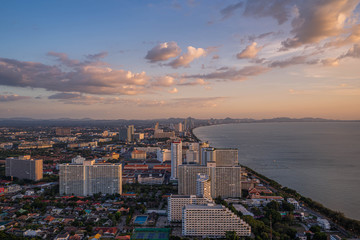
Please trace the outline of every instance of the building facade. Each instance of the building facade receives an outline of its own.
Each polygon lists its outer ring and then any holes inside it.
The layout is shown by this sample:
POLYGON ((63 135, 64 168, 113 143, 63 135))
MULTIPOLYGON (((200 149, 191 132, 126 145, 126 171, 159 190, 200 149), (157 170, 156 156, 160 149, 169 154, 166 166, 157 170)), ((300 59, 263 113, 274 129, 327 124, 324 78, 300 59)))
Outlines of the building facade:
POLYGON ((241 197, 241 166, 227 167, 217 167, 214 162, 208 162, 207 166, 185 165, 181 165, 178 167, 179 171, 178 176, 178 193, 181 195, 196 195, 196 182, 198 173, 207 175, 210 179, 211 189, 211 197, 214 198, 220 196, 224 198, 235 197, 241 197))
POLYGON ((161 149, 157 150, 157 160, 161 162, 167 161, 171 161, 171 150, 167 149, 162 149, 160 150, 161 149))
POLYGON ((182 142, 180 141, 176 141, 171 143, 171 179, 177 179, 178 177, 178 168, 182 163, 182 142))
POLYGON ((61 164, 59 167, 60 172, 59 173, 60 181, 59 179, 60 190, 60 194, 65 195, 90 196, 97 193, 108 194, 122 193, 122 169, 121 164, 105 164, 107 163, 96 164, 94 160, 87 160, 79 164, 72 163, 70 164, 61 164))
POLYGON ((29 154, 25 156, 23 156, 6 158, 5 167, 5 172, 6 176, 16 177, 20 179, 27 179, 37 181, 43 178, 43 160, 41 159, 32 159, 29 154))
POLYGON ((196 187, 196 194, 198 197, 202 197, 212 200, 211 193, 211 182, 209 176, 204 174, 199 173, 197 174, 196 187))
POLYGON ((215 159, 216 164, 218 167, 227 166, 235 166, 239 165, 238 160, 238 149, 228 148, 217 148, 215 149, 216 161, 215 159))
POLYGON ((182 215, 183 209, 186 205, 191 204, 202 204, 212 203, 212 201, 206 198, 200 197, 193 195, 171 195, 168 199, 168 221, 171 222, 181 222, 182 220, 182 215))
POLYGON ((187 205, 183 208, 182 225, 182 234, 185 236, 197 236, 215 238, 225 237, 225 233, 228 231, 235 231, 238 236, 251 236, 251 227, 238 216, 236 215, 228 209, 221 205, 208 204, 206 205, 187 205))
POLYGON ((238 151, 237 149, 229 148, 216 148, 208 147, 206 148, 201 148, 201 165, 206 166, 208 161, 209 162, 216 162, 216 165, 219 167, 231 166, 235 166, 239 165, 238 160, 238 151))

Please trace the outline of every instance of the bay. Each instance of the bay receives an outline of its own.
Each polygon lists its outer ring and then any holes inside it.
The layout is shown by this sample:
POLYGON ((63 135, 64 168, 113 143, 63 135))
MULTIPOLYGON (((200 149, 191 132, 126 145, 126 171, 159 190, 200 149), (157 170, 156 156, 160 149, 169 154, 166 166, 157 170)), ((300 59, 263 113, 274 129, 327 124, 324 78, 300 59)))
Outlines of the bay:
POLYGON ((247 166, 287 187, 294 189, 303 195, 321 203, 330 209, 344 213, 347 217, 360 220, 360 122, 275 122, 273 123, 244 123, 207 126, 194 129, 194 134, 203 141, 208 141, 212 147, 223 147, 238 148, 240 164, 247 166))

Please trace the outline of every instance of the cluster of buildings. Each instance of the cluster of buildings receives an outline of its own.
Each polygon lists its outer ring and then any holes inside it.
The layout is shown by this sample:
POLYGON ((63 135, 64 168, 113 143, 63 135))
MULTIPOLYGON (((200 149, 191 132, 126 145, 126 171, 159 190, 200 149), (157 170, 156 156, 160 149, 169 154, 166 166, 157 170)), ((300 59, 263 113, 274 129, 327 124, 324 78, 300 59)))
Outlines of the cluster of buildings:
POLYGON ((216 204, 214 202, 211 195, 211 181, 208 175, 204 174, 198 173, 197 178, 193 185, 196 185, 196 195, 171 195, 168 199, 168 222, 182 222, 182 235, 186 236, 201 237, 215 237, 213 238, 225 237, 226 232, 231 231, 235 231, 238 236, 251 236, 251 227, 238 216, 234 213, 222 205, 216 204))
MULTIPOLYGON (((234 231, 239 236, 251 236, 251 227, 239 217, 238 213, 260 219, 263 207, 275 200, 280 204, 285 203, 284 198, 275 194, 267 187, 261 184, 260 180, 247 175, 239 165, 237 149, 211 147, 207 142, 197 142, 187 136, 187 131, 193 127, 192 119, 160 129, 158 122, 153 129, 135 129, 134 125, 123 127, 114 132, 97 130, 93 132, 79 131, 75 133, 69 128, 55 128, 55 135, 52 139, 56 144, 61 143, 70 156, 54 164, 55 174, 59 174, 59 194, 42 215, 21 214, 24 205, 7 209, 6 203, 0 204, 1 211, 21 219, 23 225, 31 219, 50 228, 58 224, 80 221, 92 222, 103 219, 107 224, 106 228, 95 230, 94 236, 112 238, 119 235, 119 229, 113 229, 117 223, 109 221, 109 215, 116 214, 121 205, 121 213, 132 216, 129 212, 130 208, 142 209, 162 201, 161 206, 168 212, 162 213, 167 225, 174 227, 181 227, 180 235, 192 238, 200 237, 224 238, 227 231, 234 231), (140 199, 146 200, 149 195, 123 191, 123 184, 133 184, 152 185, 161 189, 163 184, 173 189, 172 194, 164 194, 161 190, 150 194, 153 202, 136 202, 140 199), (74 196, 79 199, 73 207, 59 208, 60 203, 66 203, 74 196), (232 204, 233 208, 218 204, 213 200, 219 197, 232 204), (94 205, 89 199, 93 196, 102 196, 105 200, 94 205), (92 154, 74 157, 81 149, 90 149, 92 154), (248 210, 253 207, 260 209, 260 213, 248 210), (130 197, 132 201, 129 207, 125 204, 130 197), (110 196, 118 198, 114 200, 105 199, 110 196)), ((43 178, 43 173, 51 173, 44 168, 43 160, 26 156, 5 158, 5 174, 9 177, 39 181, 43 178)), ((7 194, 12 200, 23 199, 25 205, 43 193, 45 188, 53 185, 41 185, 41 192, 34 191, 40 186, 29 189, 9 182, 1 182, 0 195, 7 194)), ((40 234, 46 232, 53 238, 56 234, 42 230, 37 232, 31 231, 22 232, 23 236, 37 236, 44 237, 40 234)), ((295 199, 288 198, 287 203, 293 206, 297 214, 304 210, 295 199)), ((330 223, 320 218, 315 222, 324 229, 330 229, 330 223)), ((57 239, 70 239, 68 230, 65 235, 57 234, 57 239)), ((134 236, 147 236, 147 230, 139 230, 134 236)), ((2 143, 0 148, 7 149, 13 146, 9 143, 2 143)), ((82 237, 81 231, 75 234, 82 237)), ((156 212, 161 209, 151 209, 156 212)))

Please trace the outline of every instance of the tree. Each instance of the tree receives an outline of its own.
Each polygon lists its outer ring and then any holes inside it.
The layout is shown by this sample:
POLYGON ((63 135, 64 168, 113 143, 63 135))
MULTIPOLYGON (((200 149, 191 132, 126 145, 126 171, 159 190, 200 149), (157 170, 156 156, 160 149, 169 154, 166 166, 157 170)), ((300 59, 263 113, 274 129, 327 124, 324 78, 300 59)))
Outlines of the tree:
POLYGON ((309 230, 314 233, 321 232, 321 227, 317 225, 313 225, 315 226, 312 226, 309 230))
POLYGON ((285 211, 289 211, 291 212, 295 210, 295 207, 291 204, 285 201, 283 201, 282 204, 282 209, 285 211))
POLYGON ((225 234, 225 238, 228 240, 239 240, 239 237, 235 231, 227 231, 225 234))
POLYGON ((273 209, 274 210, 279 211, 280 208, 280 204, 279 203, 275 201, 272 201, 266 205, 269 209, 273 209))
POLYGON ((326 233, 322 232, 318 232, 314 234, 313 239, 314 240, 327 240, 327 237, 326 233))

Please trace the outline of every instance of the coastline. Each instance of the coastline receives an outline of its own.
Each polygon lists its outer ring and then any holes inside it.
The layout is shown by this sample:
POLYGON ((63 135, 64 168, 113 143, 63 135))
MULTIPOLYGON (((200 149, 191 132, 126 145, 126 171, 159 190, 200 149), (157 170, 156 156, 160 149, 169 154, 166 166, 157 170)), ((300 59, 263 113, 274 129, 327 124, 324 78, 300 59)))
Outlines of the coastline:
MULTIPOLYGON (((263 175, 244 165, 241 166, 276 190, 279 194, 285 198, 294 198, 308 208, 317 213, 323 216, 329 220, 342 232, 347 233, 348 237, 350 237, 349 232, 360 236, 360 221, 350 218, 346 217, 343 213, 332 210, 324 206, 320 203, 311 199, 300 194, 295 190, 282 185, 275 181, 263 175)), ((221 123, 219 124, 212 124, 196 127, 190 130, 192 136, 196 141, 201 142, 202 140, 194 134, 194 130, 197 128, 209 126, 229 124, 231 123, 221 123)), ((254 122, 257 123, 265 123, 263 122, 254 122)))

